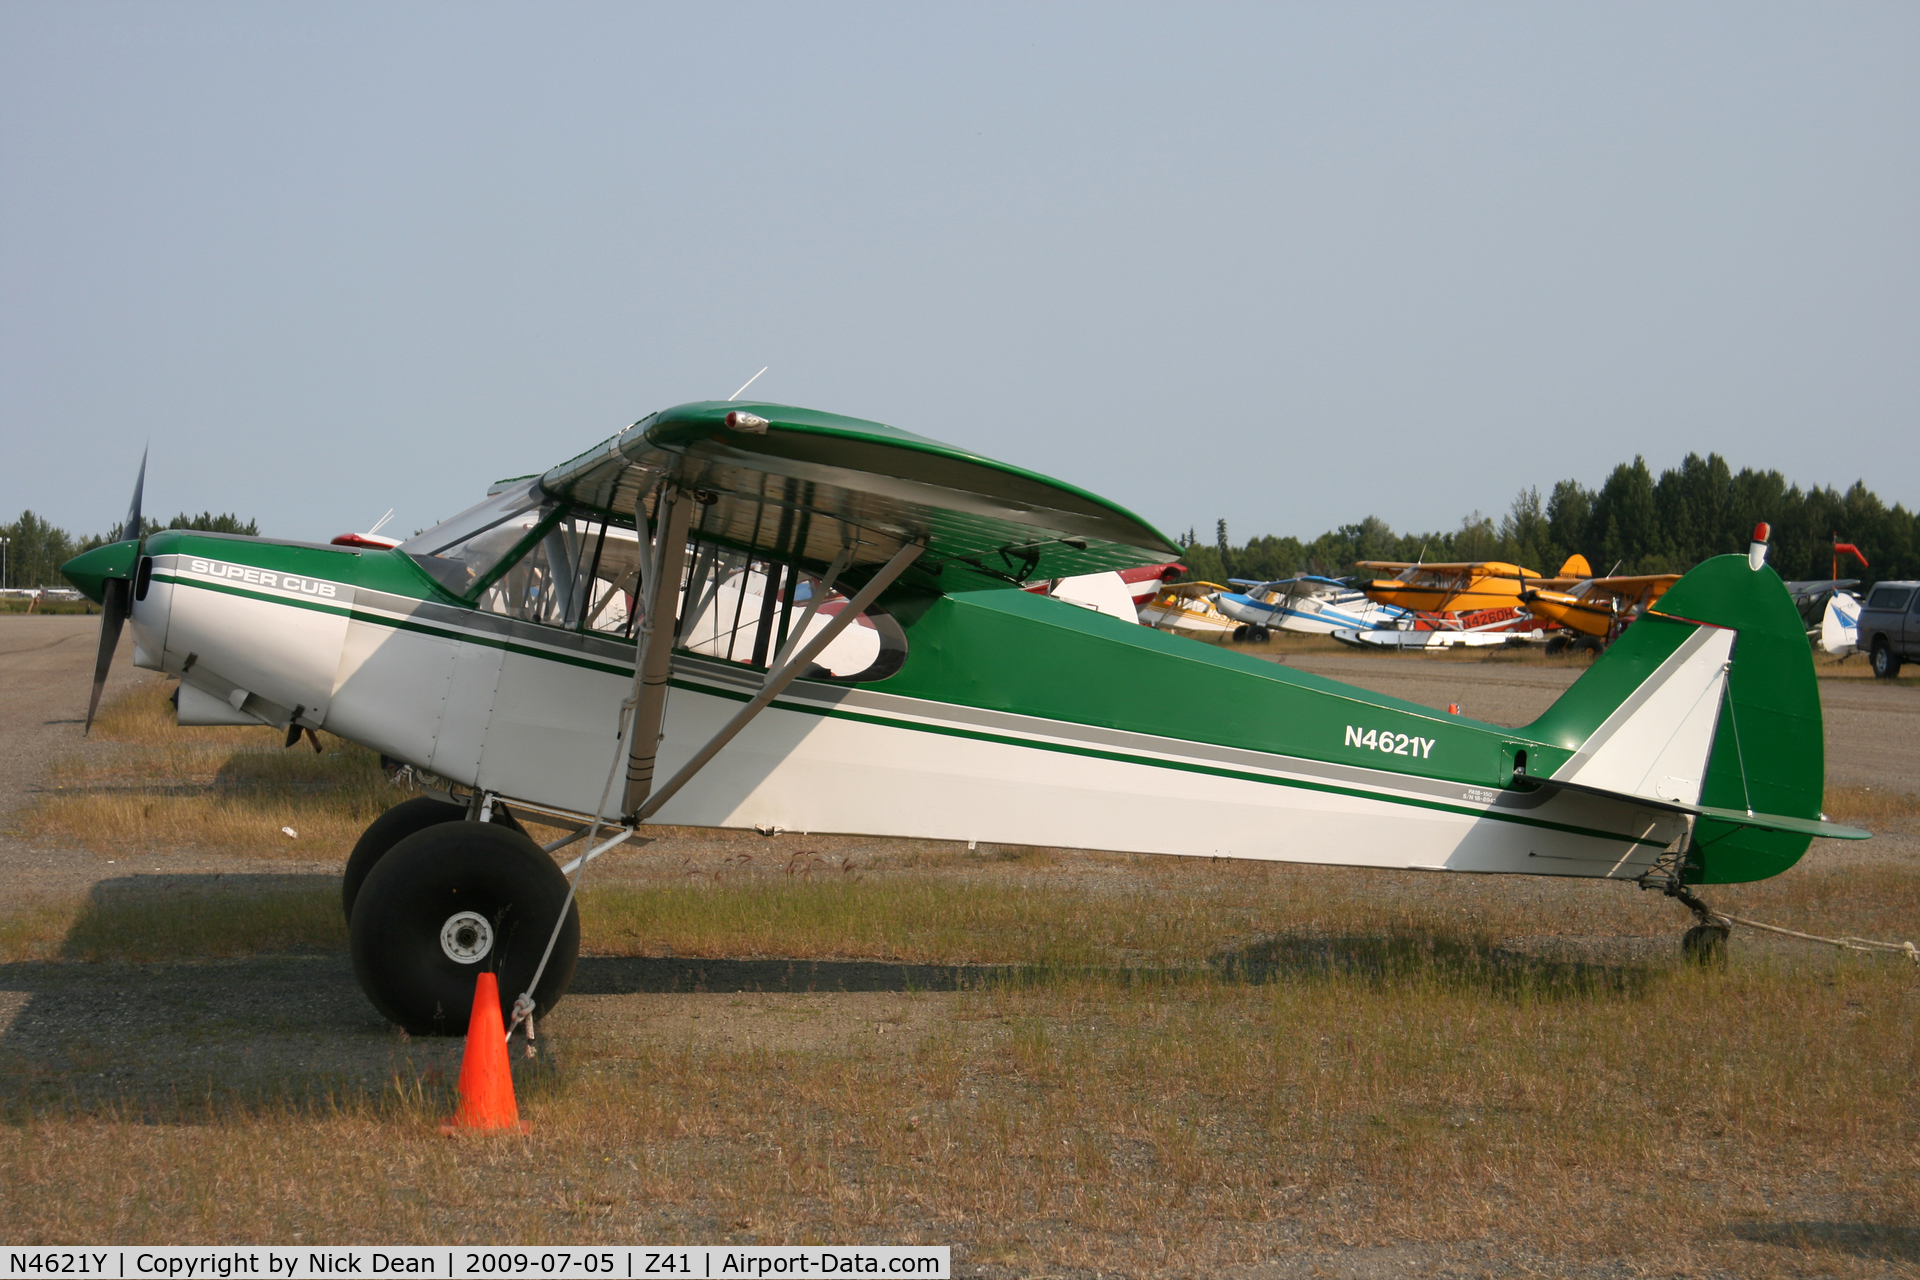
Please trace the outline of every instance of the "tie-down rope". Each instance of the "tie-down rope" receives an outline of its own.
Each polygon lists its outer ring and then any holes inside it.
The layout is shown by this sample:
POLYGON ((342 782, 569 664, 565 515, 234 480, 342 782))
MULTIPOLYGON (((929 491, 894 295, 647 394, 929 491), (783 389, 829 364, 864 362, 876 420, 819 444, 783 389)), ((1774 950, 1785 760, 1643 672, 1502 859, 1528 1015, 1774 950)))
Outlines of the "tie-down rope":
POLYGON ((1920 947, 1911 941, 1896 943, 1873 940, 1850 936, 1840 937, 1826 937, 1792 930, 1709 909, 1707 914, 1714 919, 1800 939, 1830 945, 1844 949, 1873 952, 1877 951, 1903 954, 1920 965, 1920 947))

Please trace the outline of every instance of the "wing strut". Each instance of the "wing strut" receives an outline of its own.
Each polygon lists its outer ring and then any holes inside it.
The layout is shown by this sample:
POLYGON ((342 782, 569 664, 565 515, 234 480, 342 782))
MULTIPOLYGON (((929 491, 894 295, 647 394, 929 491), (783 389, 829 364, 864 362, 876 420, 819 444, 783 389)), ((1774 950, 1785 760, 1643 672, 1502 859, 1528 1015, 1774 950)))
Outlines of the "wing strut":
MULTIPOLYGON (((626 825, 636 826, 657 812, 786 687, 811 666, 832 641, 851 624, 898 578, 925 549, 922 545, 910 543, 902 547, 834 617, 783 666, 771 674, 762 688, 661 788, 643 796, 624 821, 626 825)), ((652 745, 657 749, 657 720, 652 745)), ((636 731, 635 744, 642 740, 636 731)), ((670 644, 661 651, 670 652, 670 644)))
POLYGON ((697 500, 691 495, 669 485, 657 501, 654 544, 648 560, 649 577, 644 586, 646 597, 636 668, 635 713, 628 743, 627 780, 621 812, 630 813, 646 799, 652 786, 669 679, 677 610, 676 594, 685 563, 687 531, 697 500))

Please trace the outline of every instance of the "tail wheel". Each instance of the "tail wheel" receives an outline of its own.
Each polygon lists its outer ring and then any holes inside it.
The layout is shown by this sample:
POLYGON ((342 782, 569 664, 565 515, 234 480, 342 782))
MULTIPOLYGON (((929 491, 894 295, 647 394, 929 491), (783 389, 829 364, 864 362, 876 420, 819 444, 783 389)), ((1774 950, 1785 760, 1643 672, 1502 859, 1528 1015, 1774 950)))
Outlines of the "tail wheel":
POLYGON ((1894 655, 1887 641, 1882 637, 1876 641, 1871 652, 1870 660, 1874 675, 1879 678, 1893 678, 1897 676, 1902 664, 1901 659, 1894 655))
MULTIPOLYGON (((392 1022, 417 1035, 464 1035, 468 1024, 477 974, 485 969, 497 975, 504 1018, 532 978, 567 895, 567 881, 550 858, 526 834, 495 823, 459 822, 432 825, 397 842, 366 876, 355 901, 350 924, 350 946, 356 978, 373 1005, 392 1022)), ((578 907, 566 904, 566 920, 533 998, 542 1015, 552 1009, 569 985, 579 952, 578 907)))
POLYGON ((1714 966, 1725 965, 1727 958, 1727 943, 1730 931, 1723 925, 1697 925, 1687 930, 1682 939, 1682 951, 1687 960, 1700 966, 1714 966))

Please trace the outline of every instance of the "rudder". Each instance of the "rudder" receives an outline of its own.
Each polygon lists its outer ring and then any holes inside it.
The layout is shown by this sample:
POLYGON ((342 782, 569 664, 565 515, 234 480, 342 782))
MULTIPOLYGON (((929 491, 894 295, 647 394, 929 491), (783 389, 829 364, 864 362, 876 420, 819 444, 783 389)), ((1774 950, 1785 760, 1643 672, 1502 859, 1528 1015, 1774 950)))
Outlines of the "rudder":
MULTIPOLYGON (((1560 781, 1667 802, 1793 818, 1819 819, 1824 789, 1824 743, 1819 693, 1803 623, 1777 572, 1738 554, 1709 559, 1684 576, 1613 644, 1528 731, 1575 754, 1554 776, 1560 781)), ((1759 829, 1703 816, 1697 819, 1684 877, 1688 883, 1734 883, 1768 878, 1790 868, 1809 847, 1812 837, 1801 832, 1759 829)))

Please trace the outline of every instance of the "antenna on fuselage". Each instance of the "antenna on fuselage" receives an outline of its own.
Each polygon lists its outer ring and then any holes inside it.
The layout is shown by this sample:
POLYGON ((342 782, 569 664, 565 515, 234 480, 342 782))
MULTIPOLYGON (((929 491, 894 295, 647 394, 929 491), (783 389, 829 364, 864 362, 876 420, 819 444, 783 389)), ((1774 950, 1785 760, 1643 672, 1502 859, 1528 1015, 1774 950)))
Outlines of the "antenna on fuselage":
POLYGON ((726 399, 730 401, 736 400, 748 387, 771 367, 764 367, 751 378, 730 396, 726 399))
POLYGON ((380 518, 367 532, 369 535, 374 534, 389 521, 394 513, 394 509, 390 508, 387 513, 380 518))

